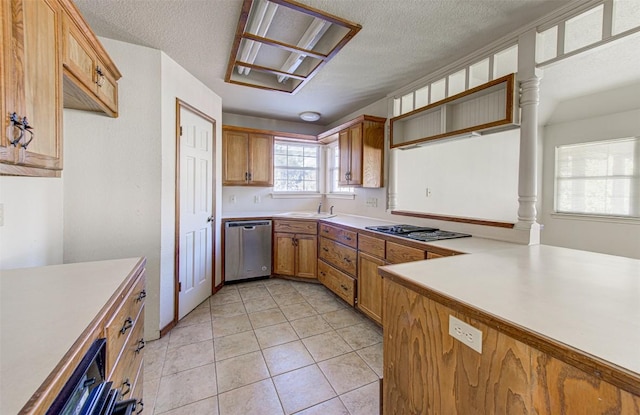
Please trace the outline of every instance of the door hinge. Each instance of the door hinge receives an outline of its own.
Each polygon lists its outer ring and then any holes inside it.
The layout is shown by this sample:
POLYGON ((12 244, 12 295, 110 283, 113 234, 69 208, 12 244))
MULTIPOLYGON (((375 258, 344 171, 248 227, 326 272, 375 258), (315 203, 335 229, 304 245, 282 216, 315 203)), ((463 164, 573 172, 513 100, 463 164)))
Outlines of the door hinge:
POLYGON ((180 130, 179 133, 181 137, 183 134, 183 128, 184 127, 180 126, 180 130))
POLYGON ((183 291, 182 290, 182 284, 183 283, 179 282, 178 287, 179 292, 183 291))

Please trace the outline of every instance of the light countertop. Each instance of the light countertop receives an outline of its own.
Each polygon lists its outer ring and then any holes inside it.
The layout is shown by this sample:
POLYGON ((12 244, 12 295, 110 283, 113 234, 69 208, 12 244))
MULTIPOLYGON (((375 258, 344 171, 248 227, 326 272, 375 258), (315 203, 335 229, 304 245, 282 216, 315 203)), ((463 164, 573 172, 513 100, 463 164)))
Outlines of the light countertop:
MULTIPOLYGON (((396 236, 399 241, 411 242, 423 245, 426 247, 433 246, 464 253, 476 253, 494 250, 510 248, 520 245, 509 242, 495 240, 474 236, 466 238, 461 238, 429 242, 424 243, 409 239, 396 236)), ((342 214, 337 214, 336 216, 324 219, 308 218, 287 218, 293 220, 314 220, 353 228, 363 230, 368 226, 395 225, 399 221, 390 221, 382 219, 363 216, 342 214)), ((283 212, 231 212, 223 214, 223 219, 237 219, 264 218, 287 219, 279 215, 283 212)), ((389 234, 377 233, 381 236, 389 237, 389 234)), ((367 230, 369 232, 376 232, 367 230)))
POLYGON ((609 362, 620 369, 633 372, 640 379, 640 279, 640 260, 550 246, 525 246, 427 261, 421 261, 381 267, 383 275, 396 277, 474 308, 523 328, 581 351, 586 355, 609 362))
POLYGON ((16 414, 36 391, 80 336, 138 264, 142 258, 125 259, 49 266, 0 271, 0 414, 16 414))

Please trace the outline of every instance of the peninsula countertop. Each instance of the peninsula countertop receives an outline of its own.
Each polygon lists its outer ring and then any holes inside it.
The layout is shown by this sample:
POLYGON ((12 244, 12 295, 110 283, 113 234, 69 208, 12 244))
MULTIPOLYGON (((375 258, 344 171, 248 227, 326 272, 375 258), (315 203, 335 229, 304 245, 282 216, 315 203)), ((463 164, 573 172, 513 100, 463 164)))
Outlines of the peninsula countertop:
POLYGON ((544 245, 535 245, 496 250, 429 261, 420 261, 381 267, 380 272, 383 276, 472 308, 500 321, 531 333, 552 345, 562 344, 594 362, 594 367, 602 365, 623 377, 628 389, 640 390, 640 287, 640 260, 544 245))
POLYGON ((144 261, 143 257, 126 259, 79 263, 0 271, 0 414, 17 414, 50 374, 119 288, 144 261))

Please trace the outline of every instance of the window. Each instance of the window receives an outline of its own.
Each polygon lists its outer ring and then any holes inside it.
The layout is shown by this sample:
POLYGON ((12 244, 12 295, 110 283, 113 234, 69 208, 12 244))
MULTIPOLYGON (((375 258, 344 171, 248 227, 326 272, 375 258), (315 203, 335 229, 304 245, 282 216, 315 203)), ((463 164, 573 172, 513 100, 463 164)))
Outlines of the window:
POLYGON ((328 169, 329 175, 329 193, 347 193, 354 194, 354 187, 350 186, 339 186, 339 147, 337 141, 329 145, 328 169))
POLYGON ((276 141, 274 145, 274 192, 308 192, 319 193, 319 146, 315 144, 311 144, 292 142, 276 141))
POLYGON ((636 137, 590 143, 586 143, 556 147, 556 159, 555 208, 556 212, 596 215, 632 217, 636 218, 640 217, 640 138, 636 137))

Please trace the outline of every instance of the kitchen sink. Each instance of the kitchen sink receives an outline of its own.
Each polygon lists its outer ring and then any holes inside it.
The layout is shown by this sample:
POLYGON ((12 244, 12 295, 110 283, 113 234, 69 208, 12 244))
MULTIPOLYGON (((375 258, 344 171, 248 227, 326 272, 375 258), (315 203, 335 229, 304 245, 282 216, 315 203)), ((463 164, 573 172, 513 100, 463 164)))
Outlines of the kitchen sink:
POLYGON ((319 213, 315 212, 307 212, 301 211, 303 212, 288 212, 275 215, 273 216, 282 217, 308 219, 323 219, 330 218, 336 216, 335 214, 331 214, 327 212, 323 212, 319 213))

